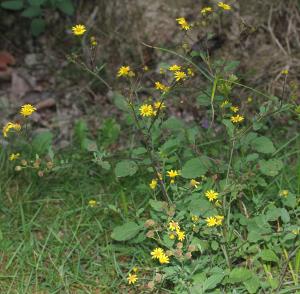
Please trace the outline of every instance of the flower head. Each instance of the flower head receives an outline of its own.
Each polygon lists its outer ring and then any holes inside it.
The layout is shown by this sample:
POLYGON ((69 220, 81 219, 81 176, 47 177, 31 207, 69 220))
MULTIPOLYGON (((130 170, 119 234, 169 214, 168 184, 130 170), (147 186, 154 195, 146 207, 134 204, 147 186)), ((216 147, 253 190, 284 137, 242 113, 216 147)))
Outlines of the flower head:
POLYGON ((162 109, 166 107, 165 103, 161 101, 158 101, 154 103, 154 108, 157 109, 162 109))
POLYGON ((185 232, 183 231, 178 230, 177 233, 177 237, 179 241, 183 241, 185 238, 185 232))
POLYGON ((83 35, 86 31, 86 27, 84 25, 80 24, 73 26, 72 29, 73 34, 77 36, 83 35))
POLYGON ((121 66, 118 71, 117 77, 128 77, 126 76, 130 77, 133 77, 135 75, 133 71, 131 70, 130 66, 121 66))
POLYGON ((224 100, 221 104, 220 107, 223 108, 230 103, 229 102, 228 100, 224 100))
POLYGON ((174 73, 174 77, 176 81, 185 80, 186 80, 187 76, 185 72, 181 71, 177 71, 174 73))
POLYGON ((93 36, 91 36, 90 39, 90 45, 94 47, 97 46, 98 43, 95 37, 93 36))
POLYGON ((21 125, 17 123, 9 122, 3 127, 2 133, 3 131, 3 136, 6 137, 7 137, 10 130, 14 130, 18 132, 19 131, 21 130, 21 125))
POLYGON ((94 199, 91 200, 90 199, 88 203, 89 207, 95 207, 97 204, 96 200, 92 200, 94 199))
POLYGON ((192 218, 192 222, 196 223, 199 222, 199 216, 196 215, 192 215, 191 220, 192 218))
POLYGON ((156 82, 155 83, 155 87, 157 90, 161 90, 163 92, 168 92, 170 88, 167 86, 166 86, 160 82, 158 81, 156 82))
POLYGON ((217 223, 217 221, 215 217, 208 217, 206 218, 207 226, 210 227, 215 226, 217 223))
POLYGON ((154 113, 152 105, 146 104, 142 105, 139 109, 140 111, 140 115, 146 117, 148 117, 154 115, 154 113))
POLYGON ((175 231, 180 230, 180 226, 179 226, 178 222, 176 222, 172 220, 172 221, 169 222, 169 228, 171 231, 175 231))
POLYGON ((167 171, 167 176, 170 177, 171 181, 169 182, 174 183, 174 179, 178 176, 179 176, 179 171, 175 170, 169 170, 171 171, 167 171))
POLYGON ((281 74, 286 75, 289 73, 288 69, 285 69, 281 71, 281 74))
POLYGON ((197 188, 200 183, 201 182, 199 182, 194 179, 193 178, 190 182, 190 186, 196 188, 197 188))
POLYGON ((201 11, 201 14, 206 15, 207 13, 211 13, 213 11, 211 7, 203 7, 205 8, 201 9, 200 13, 201 11))
POLYGON ((239 111, 239 107, 235 106, 231 106, 230 109, 231 111, 235 113, 239 111))
POLYGON ((25 117, 28 116, 29 116, 38 109, 35 108, 35 107, 30 104, 26 104, 22 106, 20 112, 21 115, 25 117))
POLYGON ((168 264, 169 262, 169 257, 165 254, 161 255, 159 258, 159 262, 162 264, 168 264))
POLYGON ((19 158, 20 157, 20 153, 15 153, 17 154, 12 153, 11 155, 10 153, 9 160, 12 161, 13 161, 19 158))
POLYGON ((205 196, 207 197, 210 202, 217 199, 218 197, 218 192, 216 192, 213 190, 209 190, 205 192, 205 196))
POLYGON ((136 274, 132 274, 130 272, 127 278, 129 284, 133 284, 137 282, 138 278, 136 274))
POLYGON ((230 10, 231 8, 231 6, 227 4, 226 4, 223 2, 219 2, 218 5, 219 7, 225 10, 230 10))
POLYGON ((216 221, 216 225, 218 226, 222 225, 223 219, 224 221, 224 216, 218 215, 215 216, 216 221))
POLYGON ((187 72, 190 77, 193 77, 195 74, 191 68, 189 68, 188 67, 187 72))
POLYGON ((238 115, 233 116, 232 115, 230 119, 232 123, 239 123, 243 121, 244 119, 245 118, 241 115, 237 114, 238 115))
POLYGON ((164 256, 164 250, 161 248, 155 248, 151 253, 152 259, 159 259, 163 254, 164 256))
POLYGON ((153 189, 154 190, 157 186, 157 180, 156 179, 152 179, 152 180, 149 185, 151 189, 153 189))
POLYGON ((170 72, 171 71, 180 71, 181 70, 181 66, 175 64, 169 67, 170 72))
POLYGON ((289 191, 287 190, 284 190, 280 191, 279 195, 283 197, 287 197, 289 193, 289 191))
POLYGON ((181 17, 182 18, 177 18, 176 20, 179 25, 180 25, 182 29, 187 30, 191 29, 190 28, 190 25, 188 23, 185 18, 181 17))

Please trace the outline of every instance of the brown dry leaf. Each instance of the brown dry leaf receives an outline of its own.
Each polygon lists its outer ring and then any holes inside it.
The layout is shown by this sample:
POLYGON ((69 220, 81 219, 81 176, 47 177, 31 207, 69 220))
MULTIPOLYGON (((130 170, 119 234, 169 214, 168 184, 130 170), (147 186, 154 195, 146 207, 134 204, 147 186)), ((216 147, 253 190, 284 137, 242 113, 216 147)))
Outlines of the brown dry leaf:
POLYGON ((5 51, 1 51, 0 54, 0 71, 6 71, 9 65, 11 65, 15 64, 15 59, 10 53, 5 51))
POLYGON ((15 71, 12 72, 11 92, 11 93, 14 99, 18 99, 24 96, 27 92, 31 90, 31 88, 26 80, 20 75, 15 71))

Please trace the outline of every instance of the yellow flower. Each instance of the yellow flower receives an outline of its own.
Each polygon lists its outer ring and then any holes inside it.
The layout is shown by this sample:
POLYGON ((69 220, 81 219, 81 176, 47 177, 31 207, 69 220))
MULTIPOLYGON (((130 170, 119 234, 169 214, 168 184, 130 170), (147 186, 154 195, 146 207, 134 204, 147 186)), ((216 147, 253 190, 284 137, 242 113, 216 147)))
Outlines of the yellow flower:
POLYGON ((283 197, 287 197, 289 193, 289 191, 287 190, 284 190, 280 191, 279 195, 283 197))
POLYGON ((159 262, 162 264, 168 264, 169 262, 169 257, 167 255, 163 254, 159 257, 159 262))
POLYGON ((170 72, 171 71, 180 71, 181 70, 181 66, 175 64, 169 67, 170 72))
POLYGON ((215 226, 217 223, 217 221, 215 217, 208 217, 206 218, 207 226, 210 227, 215 226))
POLYGON ((219 2, 218 5, 219 7, 225 10, 230 10, 231 8, 231 6, 222 2, 219 2))
POLYGON ((73 26, 72 29, 73 34, 77 36, 83 35, 86 31, 86 27, 84 25, 80 24, 73 26))
POLYGON ((174 73, 174 77, 176 81, 185 80, 186 80, 187 76, 185 72, 181 71, 177 71, 174 73))
POLYGON ((209 190, 205 192, 205 196, 209 199, 210 202, 217 199, 218 195, 218 192, 216 192, 213 190, 209 190))
POLYGON ((230 110, 235 113, 239 111, 239 107, 235 106, 231 106, 233 107, 230 107, 230 110))
POLYGON ((286 75, 289 73, 288 69, 284 69, 286 70, 282 70, 281 73, 281 74, 286 75))
POLYGON ((169 235, 169 239, 174 240, 175 238, 175 234, 174 233, 170 233, 169 235))
POLYGON ((247 103, 251 103, 253 100, 253 99, 250 95, 247 99, 247 103))
POLYGON ((142 105, 139 109, 140 111, 140 115, 146 117, 154 115, 153 111, 153 107, 152 106, 148 104, 146 104, 142 105))
POLYGON ((149 71, 149 68, 146 64, 143 68, 143 72, 144 70, 145 72, 149 71))
POLYGON ((192 69, 190 68, 188 68, 187 71, 188 75, 192 77, 195 75, 192 69))
POLYGON ((129 76, 130 70, 131 72, 130 66, 121 66, 118 71, 118 72, 117 76, 119 77, 123 76, 127 77, 125 76, 129 76))
POLYGON ((245 118, 241 115, 238 114, 234 116, 231 116, 231 119, 230 119, 232 123, 239 123, 243 121, 244 119, 245 118))
POLYGON ((196 188, 197 188, 200 183, 201 182, 199 182, 194 179, 193 178, 190 182, 190 186, 196 188))
POLYGON ((167 106, 163 103, 165 102, 158 101, 154 103, 154 108, 157 109, 162 109, 166 107, 167 106))
POLYGON ((216 221, 216 225, 218 226, 222 225, 223 219, 224 221, 224 216, 218 215, 215 216, 216 221))
POLYGON ((167 86, 166 86, 158 81, 156 82, 155 83, 155 87, 157 90, 161 90, 163 92, 168 92, 170 88, 167 86))
POLYGON ((179 25, 180 25, 182 29, 187 30, 191 29, 190 28, 190 25, 188 23, 185 18, 181 17, 182 18, 177 18, 176 20, 179 25))
POLYGON ((95 37, 93 36, 90 37, 90 43, 92 47, 93 45, 93 47, 97 46, 98 43, 95 37))
POLYGON ((137 282, 138 278, 136 274, 129 274, 127 278, 129 284, 133 284, 137 282))
POLYGON ((199 216, 196 215, 192 215, 191 220, 192 218, 192 222, 196 223, 199 222, 199 216))
POLYGON ((154 190, 157 186, 157 180, 156 179, 152 179, 152 180, 149 185, 151 189, 153 189, 154 190))
POLYGON ((20 157, 20 153, 15 153, 17 154, 12 153, 11 155, 10 153, 9 160, 12 161, 13 161, 19 158, 20 157))
POLYGON ((160 74, 165 74, 166 72, 164 68, 160 68, 159 71, 160 74))
POLYGON ((26 104, 22 106, 20 112, 21 115, 25 117, 28 116, 29 116, 34 112, 36 111, 36 108, 30 104, 26 104))
POLYGON ((213 11, 211 7, 203 7, 205 8, 201 9, 200 13, 201 11, 201 14, 206 15, 204 14, 211 13, 213 11))
POLYGON ((168 177, 170 177, 171 181, 169 182, 174 183, 175 180, 174 180, 178 175, 179 177, 179 171, 175 170, 169 170, 171 171, 167 171, 168 177))
POLYGON ((179 231, 178 229, 177 233, 177 237, 179 241, 183 241, 185 238, 185 232, 183 231, 179 231))
POLYGON ((169 228, 171 231, 180 230, 180 226, 179 226, 178 222, 176 222, 172 220, 173 221, 169 222, 169 228))
POLYGON ((7 137, 8 133, 11 129, 17 131, 17 132, 21 130, 21 125, 17 123, 9 122, 3 127, 2 133, 3 131, 3 136, 6 137, 7 137))
POLYGON ((132 271, 136 273, 137 271, 138 273, 138 267, 134 266, 136 267, 133 267, 132 271))
POLYGON ((97 204, 96 200, 89 200, 88 204, 90 208, 91 207, 95 207, 97 204))
POLYGON ((155 248, 151 253, 152 259, 158 259, 162 256, 164 255, 164 250, 161 248, 155 248))
POLYGON ((228 102, 230 101, 226 100, 222 102, 220 107, 223 108, 230 103, 228 102))
POLYGON ((296 235, 300 233, 300 229, 293 229, 292 232, 295 236, 296 235))

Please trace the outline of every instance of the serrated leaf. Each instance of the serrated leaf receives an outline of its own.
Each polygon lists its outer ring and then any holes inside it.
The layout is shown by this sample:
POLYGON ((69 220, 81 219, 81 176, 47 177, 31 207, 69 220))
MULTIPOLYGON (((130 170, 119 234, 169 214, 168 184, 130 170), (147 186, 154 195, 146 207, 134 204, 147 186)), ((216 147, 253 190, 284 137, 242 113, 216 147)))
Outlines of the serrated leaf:
POLYGON ((263 259, 261 260, 267 261, 278 262, 279 260, 279 259, 276 255, 274 251, 270 249, 266 249, 262 250, 259 254, 259 257, 263 259))
POLYGON ((281 160, 277 159, 271 159, 269 160, 261 160, 258 162, 260 171, 265 175, 274 177, 274 176, 278 175, 279 171, 283 168, 283 163, 281 160))
POLYGON ((205 174, 208 170, 211 165, 211 164, 208 158, 204 156, 200 157, 199 157, 188 160, 184 165, 181 172, 181 176, 188 179, 196 178, 201 176, 205 174))
POLYGON ((256 138, 251 142, 252 148, 256 150, 258 152, 266 154, 272 153, 276 150, 271 140, 268 138, 264 136, 263 136, 256 138))
POLYGON ((251 278, 252 274, 253 273, 249 270, 245 268, 235 268, 230 272, 228 281, 231 283, 238 283, 243 282, 251 278))
POLYGON ((134 161, 130 160, 124 160, 122 161, 117 163, 116 167, 115 168, 115 175, 118 177, 123 177, 130 176, 134 175, 137 171, 138 169, 137 165, 134 161))
POLYGON ((141 229, 141 227, 135 223, 133 222, 128 222, 120 226, 115 227, 111 235, 111 238, 117 241, 125 241, 129 240, 133 238, 138 234, 141 229))

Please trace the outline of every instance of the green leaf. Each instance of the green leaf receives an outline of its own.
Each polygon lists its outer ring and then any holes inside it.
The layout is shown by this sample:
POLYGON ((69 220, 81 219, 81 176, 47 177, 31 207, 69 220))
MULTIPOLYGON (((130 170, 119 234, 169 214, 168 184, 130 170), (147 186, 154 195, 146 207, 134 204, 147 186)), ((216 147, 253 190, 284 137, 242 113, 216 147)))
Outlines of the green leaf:
POLYGON ((22 12, 21 16, 22 15, 24 17, 33 18, 31 17, 36 17, 41 15, 41 8, 38 6, 31 6, 27 8, 22 12))
POLYGON ((156 211, 162 211, 164 207, 165 203, 166 202, 160 201, 159 201, 151 199, 149 202, 150 206, 156 211))
POLYGON ((214 288, 219 284, 220 284, 223 279, 225 275, 224 273, 218 273, 214 274, 205 280, 203 284, 203 291, 209 290, 214 288))
POLYGON ((129 109, 129 107, 125 97, 121 94, 118 92, 114 92, 112 98, 114 103, 117 108, 124 111, 128 111, 129 109))
POLYGON ((251 278, 252 276, 252 272, 249 270, 245 268, 235 268, 230 272, 229 276, 229 280, 227 280, 231 283, 238 283, 243 282, 251 278))
POLYGON ((141 229, 141 227, 135 223, 133 222, 128 222, 120 226, 115 227, 111 235, 111 238, 117 241, 125 241, 129 240, 133 238, 138 234, 141 229))
POLYGON ((266 261, 270 261, 278 263, 279 259, 276 255, 273 250, 269 249, 265 249, 261 251, 258 256, 261 258, 262 258, 262 260, 266 261))
POLYGON ((27 1, 31 4, 29 5, 36 6, 40 6, 46 2, 48 0, 29 0, 27 1))
POLYGON ((258 152, 267 154, 272 153, 276 150, 272 142, 269 138, 262 136, 255 139, 251 142, 252 148, 253 148, 258 152))
POLYGON ((253 294, 258 293, 257 290, 259 289, 260 285, 260 281, 256 275, 252 274, 252 278, 249 279, 243 282, 244 285, 249 293, 253 294))
POLYGON ((200 177, 200 176, 205 175, 211 165, 211 164, 208 158, 204 156, 199 157, 195 158, 194 158, 187 161, 184 165, 181 172, 182 177, 189 179, 200 177))
POLYGON ((36 37, 40 35, 43 31, 44 32, 46 24, 44 19, 38 18, 34 18, 31 22, 31 27, 30 27, 32 35, 36 37))
POLYGON ((74 14, 75 8, 74 10, 74 6, 71 0, 59 0, 61 1, 57 1, 56 4, 57 8, 64 13, 70 16, 74 14))
POLYGON ((283 206, 284 205, 291 208, 295 208, 297 204, 297 199, 295 194, 289 193, 289 195, 288 196, 283 198, 282 196, 281 200, 282 199, 283 206))
POLYGON ((222 122, 226 127, 227 132, 229 137, 232 137, 234 133, 234 127, 233 123, 229 120, 227 119, 223 119, 222 122))
POLYGON ((1 2, 1 7, 5 9, 12 10, 21 10, 23 7, 23 1, 21 0, 17 1, 5 1, 1 2))
POLYGON ((196 99, 198 104, 201 106, 209 106, 211 103, 211 97, 207 95, 203 94, 200 94, 196 99))
POLYGON ((49 131, 43 131, 45 132, 38 133, 33 139, 32 144, 32 148, 34 152, 35 153, 40 155, 43 154, 47 153, 52 144, 53 134, 49 131))
POLYGON ((278 175, 279 171, 283 168, 283 163, 281 160, 277 159, 271 159, 269 160, 261 160, 258 162, 260 171, 265 175, 274 177, 274 176, 278 175))
POLYGON ((135 162, 131 160, 124 160, 122 161, 117 163, 116 167, 115 168, 115 175, 118 177, 122 177, 131 176, 135 174, 137 172, 138 168, 135 162))
POLYGON ((184 128, 184 124, 182 120, 179 119, 174 117, 170 117, 170 118, 166 120, 163 124, 163 127, 171 130, 176 130, 184 128))

